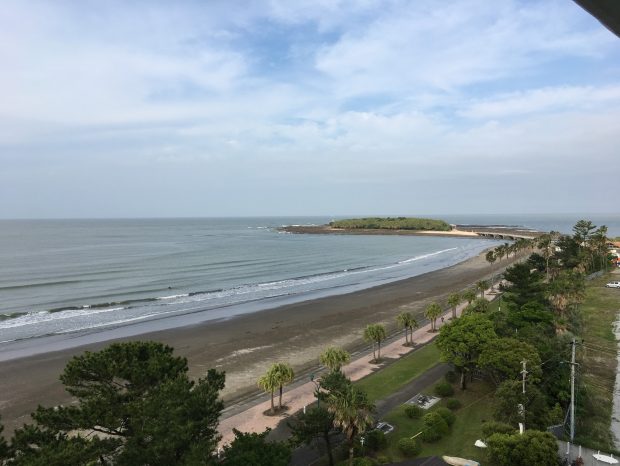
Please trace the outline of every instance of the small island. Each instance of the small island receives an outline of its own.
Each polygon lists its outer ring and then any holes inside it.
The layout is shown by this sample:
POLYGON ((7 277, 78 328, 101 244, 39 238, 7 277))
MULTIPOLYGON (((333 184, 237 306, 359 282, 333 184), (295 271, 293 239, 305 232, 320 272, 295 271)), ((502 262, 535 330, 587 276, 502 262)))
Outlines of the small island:
POLYGON ((338 220, 334 220, 325 225, 295 225, 283 226, 277 230, 284 232, 298 234, 336 234, 359 235, 410 235, 470 238, 472 237, 502 240, 532 239, 544 233, 515 226, 489 225, 452 225, 442 220, 410 217, 367 217, 338 220))
POLYGON ((330 222, 329 226, 333 228, 348 229, 376 229, 399 230, 426 231, 441 231, 448 232, 452 230, 452 226, 446 222, 442 220, 424 218, 406 217, 371 217, 367 218, 358 218, 339 220, 330 222))
POLYGON ((339 220, 335 220, 326 225, 293 225, 281 227, 279 231, 298 234, 339 234, 380 235, 415 235, 438 236, 469 237, 477 237, 477 233, 469 231, 462 231, 442 220, 410 217, 365 217, 339 220))

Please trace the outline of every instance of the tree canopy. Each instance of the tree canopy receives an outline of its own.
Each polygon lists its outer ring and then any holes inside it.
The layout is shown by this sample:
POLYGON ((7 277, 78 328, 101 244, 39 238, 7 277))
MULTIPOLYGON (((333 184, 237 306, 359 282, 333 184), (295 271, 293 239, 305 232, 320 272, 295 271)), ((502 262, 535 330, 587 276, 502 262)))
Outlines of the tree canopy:
POLYGON ((359 218, 338 220, 330 222, 330 226, 334 228, 353 229, 387 229, 412 230, 450 231, 452 226, 442 220, 422 218, 404 217, 383 217, 373 217, 371 218, 359 218))
POLYGON ((263 390, 270 393, 271 397, 271 413, 275 412, 274 401, 274 393, 276 389, 279 389, 279 401, 278 408, 282 410, 282 404, 283 386, 291 383, 294 379, 294 372, 291 366, 285 363, 278 362, 273 364, 272 365, 265 374, 258 379, 257 384, 263 390))
POLYGON ((437 318, 441 315, 443 311, 441 307, 438 303, 433 302, 426 307, 424 314, 426 318, 430 320, 431 324, 431 331, 436 331, 436 322, 437 318))
POLYGON ((403 328, 405 331, 405 344, 409 345, 413 343, 413 329, 418 327, 419 325, 417 321, 410 312, 404 311, 398 314, 396 318, 399 328, 403 328), (408 338, 409 333, 411 333, 411 342, 408 338))
POLYGON ((41 464, 82 464, 97 460, 109 462, 118 465, 175 465, 209 463, 218 441, 217 424, 223 405, 219 395, 224 386, 224 374, 215 370, 209 370, 206 377, 195 382, 188 379, 186 358, 174 357, 172 348, 155 342, 130 342, 113 344, 99 352, 88 352, 71 360, 60 377, 68 392, 77 398, 77 403, 67 407, 46 408, 39 406, 32 416, 36 424, 17 429, 13 444, 17 461, 29 458, 25 463, 36 464, 31 457, 37 457, 41 464))
POLYGON ((364 331, 364 338, 365 340, 373 343, 373 358, 376 360, 380 359, 381 355, 381 342, 386 339, 386 331, 384 326, 380 324, 368 324, 364 331), (375 350, 376 346, 378 349, 378 354, 375 350))
POLYGON ((557 466, 559 461, 558 454, 558 449, 556 441, 552 434, 545 432, 530 430, 521 435, 517 434, 508 434, 496 433, 491 435, 486 441, 488 448, 488 454, 492 464, 496 466, 557 466))
POLYGON ((222 466, 288 466, 291 456, 291 448, 285 442, 268 442, 266 438, 270 431, 270 428, 261 433, 243 433, 233 428, 235 438, 230 445, 224 446, 224 459, 221 463, 222 466))
POLYGON ((493 340, 497 338, 492 322, 482 314, 468 314, 443 326, 437 339, 437 345, 441 352, 442 360, 452 363, 461 373, 461 388, 465 390, 466 386, 465 373, 471 371, 475 366, 478 360, 478 357, 486 345, 493 340))
POLYGON ((540 381, 542 375, 541 362, 540 357, 536 349, 531 345, 513 338, 498 338, 490 341, 485 345, 480 354, 478 361, 479 367, 487 372, 496 384, 508 379, 514 379, 518 378, 522 370, 522 361, 526 361, 526 364, 528 372, 527 379, 529 383, 536 383, 540 381))
POLYGON ((341 348, 331 346, 325 349, 321 354, 319 358, 320 362, 327 367, 332 371, 339 371, 342 366, 350 361, 350 355, 348 352, 341 348))

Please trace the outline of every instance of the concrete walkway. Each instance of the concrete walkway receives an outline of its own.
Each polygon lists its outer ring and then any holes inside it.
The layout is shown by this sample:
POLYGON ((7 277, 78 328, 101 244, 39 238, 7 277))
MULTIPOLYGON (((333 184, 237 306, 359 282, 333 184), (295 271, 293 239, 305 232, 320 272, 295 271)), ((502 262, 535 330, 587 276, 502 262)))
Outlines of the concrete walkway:
MULTIPOLYGON (((270 407, 270 401, 268 400, 258 403, 247 409, 220 420, 219 432, 222 436, 220 446, 230 443, 234 439, 233 428, 243 432, 261 432, 268 428, 274 429, 285 418, 309 405, 315 401, 314 393, 316 389, 315 383, 309 381, 300 384, 286 391, 283 396, 283 403, 288 406, 287 412, 274 416, 268 416, 264 414, 270 407)), ((344 373, 354 382, 378 370, 381 366, 372 362, 374 354, 370 351, 343 368, 344 373)), ((381 358, 397 359, 411 352, 414 348, 404 346, 405 341, 404 336, 381 348, 381 358)), ((438 333, 430 331, 432 325, 429 323, 413 332, 413 341, 418 345, 427 343, 436 337, 438 333)), ((490 300, 495 297, 489 288, 485 293, 485 298, 490 300)), ((450 309, 442 315, 447 323, 452 313, 450 309)), ((461 314, 467 303, 462 303, 457 309, 457 315, 461 314)), ((442 325, 441 318, 437 318, 437 329, 442 325)))
POLYGON ((562 460, 566 460, 566 464, 570 465, 574 461, 580 456, 582 458, 584 466, 600 466, 614 464, 597 460, 593 455, 599 453, 610 457, 609 453, 592 450, 578 445, 570 444, 566 442, 557 440, 559 455, 562 460))

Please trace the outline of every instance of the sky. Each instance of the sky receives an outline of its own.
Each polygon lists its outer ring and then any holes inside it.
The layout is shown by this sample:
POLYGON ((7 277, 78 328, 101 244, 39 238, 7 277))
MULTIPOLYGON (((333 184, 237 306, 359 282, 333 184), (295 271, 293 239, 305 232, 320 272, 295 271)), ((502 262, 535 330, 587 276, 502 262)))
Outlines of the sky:
POLYGON ((456 0, 344 0, 184 1, 4 0, 0 12, 0 218, 71 218, 302 215, 351 215, 475 213, 617 212, 620 182, 620 40, 571 0, 456 0))

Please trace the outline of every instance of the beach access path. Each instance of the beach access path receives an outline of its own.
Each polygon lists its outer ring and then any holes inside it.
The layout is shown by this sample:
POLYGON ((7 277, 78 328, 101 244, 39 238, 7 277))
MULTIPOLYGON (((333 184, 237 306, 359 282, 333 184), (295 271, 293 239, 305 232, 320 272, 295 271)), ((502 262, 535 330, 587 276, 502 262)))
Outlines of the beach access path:
MULTIPOLYGON (((244 410, 220 419, 219 432, 222 436, 220 447, 231 442, 234 438, 233 428, 243 432, 263 432, 266 428, 274 429, 291 415, 316 401, 315 395, 316 385, 312 380, 298 385, 284 392, 283 403, 287 405, 288 410, 278 415, 271 416, 263 414, 270 409, 270 400, 261 401, 244 410)), ((413 340, 416 346, 412 347, 404 346, 405 340, 404 336, 396 339, 381 349, 381 357, 387 359, 399 359, 434 339, 439 332, 431 332, 431 326, 430 322, 413 331, 413 340)), ((352 380, 356 381, 380 369, 382 364, 376 364, 373 359, 373 352, 369 351, 342 368, 346 376, 352 380)), ((448 321, 453 311, 449 310, 436 320, 438 329, 448 321), (441 317, 445 318, 443 323, 441 317)), ((484 295, 487 300, 491 300, 496 296, 490 288, 485 291, 484 295)), ((468 303, 462 303, 457 308, 457 315, 461 315, 468 303)))

